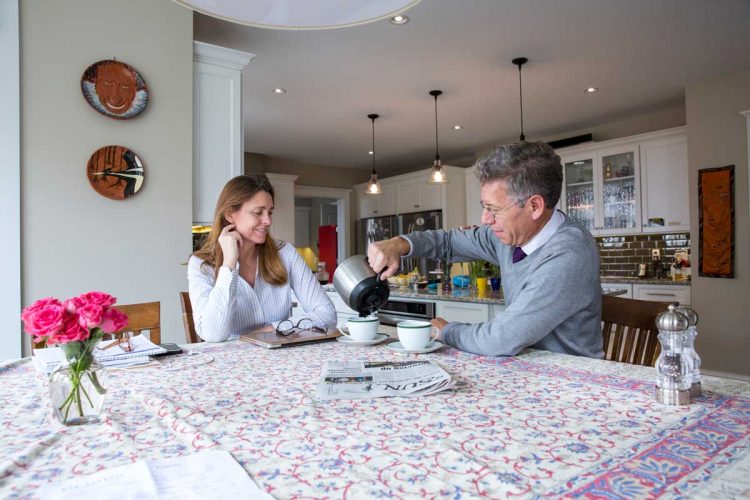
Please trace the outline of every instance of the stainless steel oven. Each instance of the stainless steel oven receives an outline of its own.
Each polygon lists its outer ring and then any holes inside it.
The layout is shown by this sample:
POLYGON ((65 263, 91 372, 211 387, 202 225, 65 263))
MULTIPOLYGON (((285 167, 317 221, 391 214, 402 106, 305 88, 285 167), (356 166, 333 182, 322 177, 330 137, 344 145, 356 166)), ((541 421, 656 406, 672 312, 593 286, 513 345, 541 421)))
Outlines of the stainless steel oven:
POLYGON ((378 312, 378 316, 382 324, 394 326, 400 321, 409 320, 430 320, 435 318, 435 304, 430 302, 425 302, 405 300, 396 298, 390 298, 381 308, 378 312))

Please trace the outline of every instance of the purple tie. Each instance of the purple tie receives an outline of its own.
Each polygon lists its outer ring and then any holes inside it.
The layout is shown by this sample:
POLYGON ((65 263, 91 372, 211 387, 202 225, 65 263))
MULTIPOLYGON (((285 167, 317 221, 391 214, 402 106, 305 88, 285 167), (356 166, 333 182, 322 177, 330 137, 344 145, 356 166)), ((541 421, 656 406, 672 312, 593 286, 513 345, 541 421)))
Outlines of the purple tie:
POLYGON ((514 264, 524 259, 527 255, 522 249, 521 247, 517 247, 514 249, 512 261, 514 264))

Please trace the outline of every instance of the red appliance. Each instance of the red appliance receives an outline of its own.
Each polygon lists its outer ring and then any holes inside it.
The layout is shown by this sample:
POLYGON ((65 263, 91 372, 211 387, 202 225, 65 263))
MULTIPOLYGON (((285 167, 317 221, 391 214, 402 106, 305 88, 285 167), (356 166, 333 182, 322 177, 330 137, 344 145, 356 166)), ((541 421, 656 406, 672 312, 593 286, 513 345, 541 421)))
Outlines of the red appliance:
POLYGON ((337 225, 323 225, 318 227, 318 262, 326 262, 326 269, 329 274, 329 283, 331 281, 337 266, 337 225))

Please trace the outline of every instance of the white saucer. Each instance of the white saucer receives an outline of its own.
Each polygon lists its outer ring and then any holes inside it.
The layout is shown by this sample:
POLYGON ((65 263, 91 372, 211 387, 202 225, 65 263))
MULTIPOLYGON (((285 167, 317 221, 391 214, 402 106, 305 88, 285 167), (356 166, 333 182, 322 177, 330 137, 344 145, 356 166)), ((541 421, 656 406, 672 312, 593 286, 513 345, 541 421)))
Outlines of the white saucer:
POLYGON ((356 341, 351 338, 344 335, 336 338, 336 340, 345 344, 349 345, 366 346, 371 345, 375 345, 381 343, 390 337, 385 334, 377 334, 375 338, 371 340, 365 341, 356 341))
POLYGON ((428 353, 436 351, 444 346, 441 342, 435 341, 431 341, 426 347, 422 349, 412 350, 408 350, 404 348, 400 342, 395 342, 387 345, 386 347, 396 352, 402 353, 417 354, 428 353))

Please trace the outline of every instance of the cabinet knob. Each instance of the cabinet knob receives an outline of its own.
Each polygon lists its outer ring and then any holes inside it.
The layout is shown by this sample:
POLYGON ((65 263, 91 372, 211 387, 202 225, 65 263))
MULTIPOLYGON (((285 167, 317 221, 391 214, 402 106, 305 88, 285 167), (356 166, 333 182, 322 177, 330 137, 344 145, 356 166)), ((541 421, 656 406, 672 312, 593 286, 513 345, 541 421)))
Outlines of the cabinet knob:
POLYGON ((373 213, 377 214, 378 212, 378 210, 373 210, 373 213))
POLYGON ((420 205, 416 204, 415 203, 414 208, 419 208, 419 206, 420 205))

